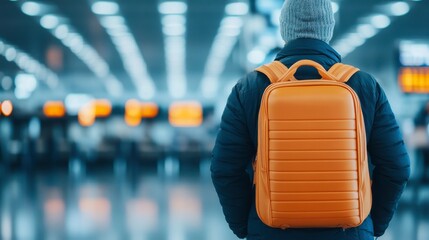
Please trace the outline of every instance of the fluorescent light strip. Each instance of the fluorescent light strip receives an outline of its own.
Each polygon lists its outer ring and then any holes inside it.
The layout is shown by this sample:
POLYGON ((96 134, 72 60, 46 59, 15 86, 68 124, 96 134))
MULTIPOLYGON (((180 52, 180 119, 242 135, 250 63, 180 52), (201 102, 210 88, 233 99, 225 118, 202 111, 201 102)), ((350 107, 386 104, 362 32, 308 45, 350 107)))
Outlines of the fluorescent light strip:
POLYGON ((210 99, 216 97, 219 87, 219 79, 224 70, 226 62, 228 59, 234 47, 238 40, 238 37, 241 33, 244 22, 243 17, 249 12, 249 7, 246 2, 238 1, 234 1, 227 4, 225 8, 225 15, 221 23, 217 34, 212 45, 206 65, 201 85, 203 96, 210 99))
POLYGON ((162 20, 161 19, 164 37, 167 80, 168 87, 170 94, 173 98, 182 98, 186 96, 187 88, 186 65, 186 40, 185 36, 186 32, 186 14, 188 6, 184 1, 164 1, 159 4, 159 10, 162 20))
POLYGON ((377 35, 383 29, 387 28, 395 18, 408 14, 411 8, 411 4, 403 1, 398 1, 384 5, 381 12, 377 12, 373 14, 360 19, 361 24, 359 24, 350 31, 343 36, 337 41, 332 45, 342 56, 344 58, 354 51, 359 47, 363 45, 371 38, 377 35))
POLYGON ((130 77, 137 90, 138 95, 143 99, 152 99, 156 93, 154 82, 148 72, 146 63, 140 52, 138 45, 127 24, 125 19, 121 14, 119 5, 114 1, 98 1, 88 0, 92 4, 91 7, 92 11, 96 14, 101 24, 105 29, 115 46, 124 65, 125 70, 130 77))
POLYGON ((13 62, 21 69, 25 72, 33 75, 39 80, 43 81, 46 85, 52 89, 56 88, 59 82, 58 77, 55 73, 23 51, 20 50, 16 47, 6 43, 4 40, 0 39, 0 55, 4 57, 8 61, 13 62))
POLYGON ((58 14, 51 14, 53 11, 51 6, 49 9, 49 13, 45 14, 47 10, 45 5, 35 1, 28 1, 18 5, 23 13, 36 18, 41 26, 46 29, 55 37, 62 42, 63 45, 67 47, 100 79, 105 82, 107 92, 114 96, 120 96, 123 91, 122 83, 111 74, 108 64, 101 57, 83 38, 71 25, 66 22, 70 22, 67 18, 58 14))

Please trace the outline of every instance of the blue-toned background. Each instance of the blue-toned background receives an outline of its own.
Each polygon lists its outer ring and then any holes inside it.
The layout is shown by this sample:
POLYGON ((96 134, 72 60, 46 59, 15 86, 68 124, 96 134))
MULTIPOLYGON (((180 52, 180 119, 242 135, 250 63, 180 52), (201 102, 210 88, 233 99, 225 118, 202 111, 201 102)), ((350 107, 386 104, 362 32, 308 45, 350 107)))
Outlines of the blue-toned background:
MULTIPOLYGON (((210 155, 226 99, 236 81, 247 72, 264 63, 271 61, 283 45, 278 28, 282 0, 0 0, 0 239, 30 240, 35 239, 146 239, 151 240, 236 239, 227 226, 210 178, 210 155)), ((373 74, 385 89, 402 130, 412 160, 412 176, 390 227, 381 240, 429 240, 429 104, 429 60, 428 1, 352 0, 334 0, 332 4, 337 23, 332 44, 346 62, 373 74)))

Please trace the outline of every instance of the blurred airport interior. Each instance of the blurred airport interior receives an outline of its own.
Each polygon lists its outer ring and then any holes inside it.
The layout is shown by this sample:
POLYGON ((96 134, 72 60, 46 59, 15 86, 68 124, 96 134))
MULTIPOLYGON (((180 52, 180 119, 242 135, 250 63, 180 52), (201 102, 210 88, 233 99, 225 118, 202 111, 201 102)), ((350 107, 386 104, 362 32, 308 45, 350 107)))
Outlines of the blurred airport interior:
MULTIPOLYGON (((0 0, 0 239, 30 240, 35 239, 154 239, 158 240, 213 239, 237 239, 228 228, 210 178, 210 157, 226 99, 237 80, 259 65, 272 61, 284 43, 279 34, 279 13, 284 0, 27 0, 0 0)), ((374 75, 386 91, 405 138, 412 161, 412 176, 389 229, 381 240, 429 240, 429 14, 429 0, 402 1, 380 0, 333 0, 337 26, 331 45, 341 54, 345 63, 352 64, 374 75)))

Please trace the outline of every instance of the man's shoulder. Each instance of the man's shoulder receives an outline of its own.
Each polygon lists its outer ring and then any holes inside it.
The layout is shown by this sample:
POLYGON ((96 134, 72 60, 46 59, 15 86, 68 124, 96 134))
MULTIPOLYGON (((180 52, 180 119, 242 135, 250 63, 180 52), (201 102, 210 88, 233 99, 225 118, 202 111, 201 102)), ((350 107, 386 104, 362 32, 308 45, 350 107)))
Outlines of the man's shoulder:
POLYGON ((375 81, 375 77, 371 74, 370 73, 363 70, 360 70, 351 78, 356 77, 362 79, 364 79, 371 82, 375 81))
POLYGON ((350 78, 349 83, 350 85, 362 87, 368 90, 372 89, 374 90, 376 89, 377 81, 375 77, 371 74, 363 70, 360 70, 357 72, 350 78))
MULTIPOLYGON (((270 80, 264 74, 255 70, 248 73, 238 80, 237 84, 235 86, 236 89, 241 98, 249 98, 249 97, 262 95, 266 87, 270 86, 270 80)), ((350 79, 348 83, 352 88, 357 89, 357 88, 364 89, 365 92, 372 92, 376 90, 378 84, 376 78, 371 74, 362 70, 358 70, 350 79)))
POLYGON ((265 89, 270 83, 269 79, 263 74, 255 70, 248 73, 239 80, 236 85, 237 89, 241 95, 256 94, 264 91, 265 89))

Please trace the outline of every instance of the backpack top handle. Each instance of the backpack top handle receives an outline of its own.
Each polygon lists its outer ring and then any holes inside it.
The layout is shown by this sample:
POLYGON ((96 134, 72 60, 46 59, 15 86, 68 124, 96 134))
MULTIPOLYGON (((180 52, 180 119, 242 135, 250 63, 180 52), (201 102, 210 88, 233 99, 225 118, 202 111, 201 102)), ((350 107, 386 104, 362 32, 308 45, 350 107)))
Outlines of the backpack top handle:
POLYGON ((287 72, 280 78, 279 82, 288 81, 293 81, 297 80, 294 77, 294 76, 298 69, 303 66, 310 66, 316 68, 318 72, 322 77, 324 79, 338 81, 337 77, 336 77, 324 69, 323 66, 316 62, 311 60, 300 60, 291 66, 287 72))
POLYGON ((327 71, 318 63, 311 60, 302 60, 297 62, 289 68, 279 61, 275 61, 257 68, 256 71, 260 72, 267 76, 271 83, 275 83, 285 81, 298 81, 294 76, 299 67, 304 66, 311 66, 316 68, 321 76, 325 79, 332 80, 344 83, 348 82, 348 81, 354 74, 361 69, 348 65, 340 63, 335 64, 327 71))

